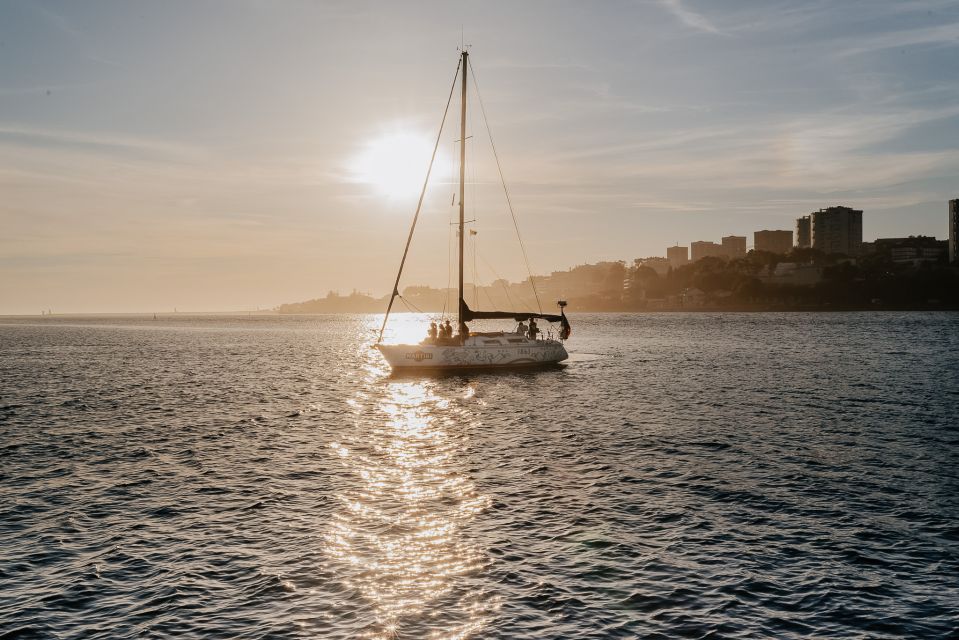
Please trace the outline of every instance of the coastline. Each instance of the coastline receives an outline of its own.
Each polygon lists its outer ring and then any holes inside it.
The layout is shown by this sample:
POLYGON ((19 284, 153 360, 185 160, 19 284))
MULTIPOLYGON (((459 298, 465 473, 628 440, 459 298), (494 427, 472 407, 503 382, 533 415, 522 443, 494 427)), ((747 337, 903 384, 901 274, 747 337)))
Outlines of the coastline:
MULTIPOLYGON (((660 314, 683 314, 696 313, 711 314, 724 313, 747 314, 778 313, 917 313, 959 313, 959 306, 913 307, 879 306, 863 307, 859 306, 813 307, 750 307, 746 306, 724 307, 702 307, 639 309, 573 309, 569 314, 637 315, 660 314)), ((323 312, 260 312, 252 314, 243 312, 185 312, 157 314, 156 322, 172 319, 206 317, 243 318, 320 317, 347 315, 382 315, 383 311, 346 310, 323 312)), ((104 318, 152 320, 153 313, 107 313, 85 312, 44 315, 32 314, 0 314, 0 321, 88 319, 104 318)), ((401 311, 393 315, 417 315, 417 312, 401 311)), ((438 314, 442 311, 424 311, 423 314, 438 314)))

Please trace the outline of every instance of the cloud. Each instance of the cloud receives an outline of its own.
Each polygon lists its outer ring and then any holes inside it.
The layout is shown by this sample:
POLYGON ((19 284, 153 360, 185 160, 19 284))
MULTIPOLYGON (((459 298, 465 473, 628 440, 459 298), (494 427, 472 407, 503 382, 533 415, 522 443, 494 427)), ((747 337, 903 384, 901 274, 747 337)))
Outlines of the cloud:
POLYGON ((725 35, 710 21, 703 15, 688 8, 682 4, 682 0, 661 0, 660 4, 685 25, 696 30, 717 35, 725 35))
POLYGON ((79 41, 83 40, 83 33, 69 20, 63 15, 47 7, 34 4, 33 8, 36 12, 40 16, 60 31, 79 41))
POLYGON ((89 37, 68 17, 49 8, 35 3, 32 8, 39 17, 47 24, 73 41, 75 45, 82 50, 83 57, 89 60, 100 64, 117 68, 123 68, 122 63, 107 58, 96 53, 89 37))
POLYGON ((147 153, 168 156, 198 156, 202 151, 197 147, 176 143, 122 135, 81 132, 20 126, 13 124, 0 124, 0 145, 5 143, 15 145, 35 147, 35 146, 97 149, 116 152, 132 152, 147 153))
POLYGON ((848 56, 857 55, 871 52, 917 45, 959 46, 959 21, 935 26, 887 32, 858 38, 853 46, 843 49, 841 55, 848 56))

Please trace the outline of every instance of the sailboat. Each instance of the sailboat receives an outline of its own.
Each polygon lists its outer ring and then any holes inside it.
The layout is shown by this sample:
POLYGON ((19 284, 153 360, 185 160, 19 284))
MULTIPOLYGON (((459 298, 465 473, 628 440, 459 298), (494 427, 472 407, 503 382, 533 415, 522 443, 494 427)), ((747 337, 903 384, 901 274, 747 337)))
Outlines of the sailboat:
MULTIPOLYGON (((571 336, 571 327, 565 313, 566 301, 558 301, 559 314, 546 314, 541 311, 482 311, 470 309, 464 298, 464 254, 467 117, 467 76, 470 70, 469 54, 464 46, 461 52, 446 108, 431 158, 385 316, 375 346, 394 371, 419 370, 496 369, 552 366, 569 358, 563 342, 571 336), (457 335, 429 336, 419 344, 387 344, 382 341, 393 304, 399 295, 399 283, 421 209, 444 126, 458 78, 462 80, 461 87, 458 242, 458 286, 457 335), (489 332, 470 332, 467 322, 492 319, 511 320, 519 324, 520 330, 513 328, 507 331, 489 332), (537 319, 559 324, 558 339, 543 336, 535 324, 537 319), (530 329, 523 330, 526 322, 530 322, 530 329)), ((531 286, 536 286, 530 274, 531 286)))

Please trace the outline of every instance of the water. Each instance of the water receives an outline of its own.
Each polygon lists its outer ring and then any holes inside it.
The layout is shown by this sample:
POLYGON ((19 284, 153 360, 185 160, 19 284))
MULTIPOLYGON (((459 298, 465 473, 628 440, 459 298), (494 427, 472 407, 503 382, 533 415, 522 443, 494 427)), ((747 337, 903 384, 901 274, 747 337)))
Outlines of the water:
POLYGON ((391 379, 370 344, 375 317, 211 317, 0 320, 0 636, 23 638, 459 638, 946 637, 959 632, 959 314, 681 314, 573 316, 572 362, 558 371, 391 379))

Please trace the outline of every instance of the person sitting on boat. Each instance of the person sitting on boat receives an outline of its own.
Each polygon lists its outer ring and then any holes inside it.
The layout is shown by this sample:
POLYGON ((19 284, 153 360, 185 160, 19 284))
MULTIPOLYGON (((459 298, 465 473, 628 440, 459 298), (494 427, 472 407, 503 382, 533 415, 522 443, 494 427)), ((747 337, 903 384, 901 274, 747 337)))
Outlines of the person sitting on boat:
POLYGON ((465 343, 465 339, 469 337, 469 330, 468 326, 465 321, 461 321, 459 325, 459 329, 458 330, 459 334, 458 336, 461 343, 465 343))
POLYGON ((528 330, 528 337, 533 340, 536 340, 536 337, 539 332, 536 322, 534 318, 530 318, 530 322, 528 330))
POLYGON ((520 320, 518 326, 516 330, 516 333, 522 335, 526 335, 526 334, 528 330, 527 326, 523 320, 520 320))
POLYGON ((428 331, 428 340, 435 343, 438 336, 438 330, 437 325, 435 321, 431 321, 428 331))
POLYGON ((448 340, 452 338, 453 334, 453 329, 448 318, 442 328, 443 329, 441 337, 448 340))

